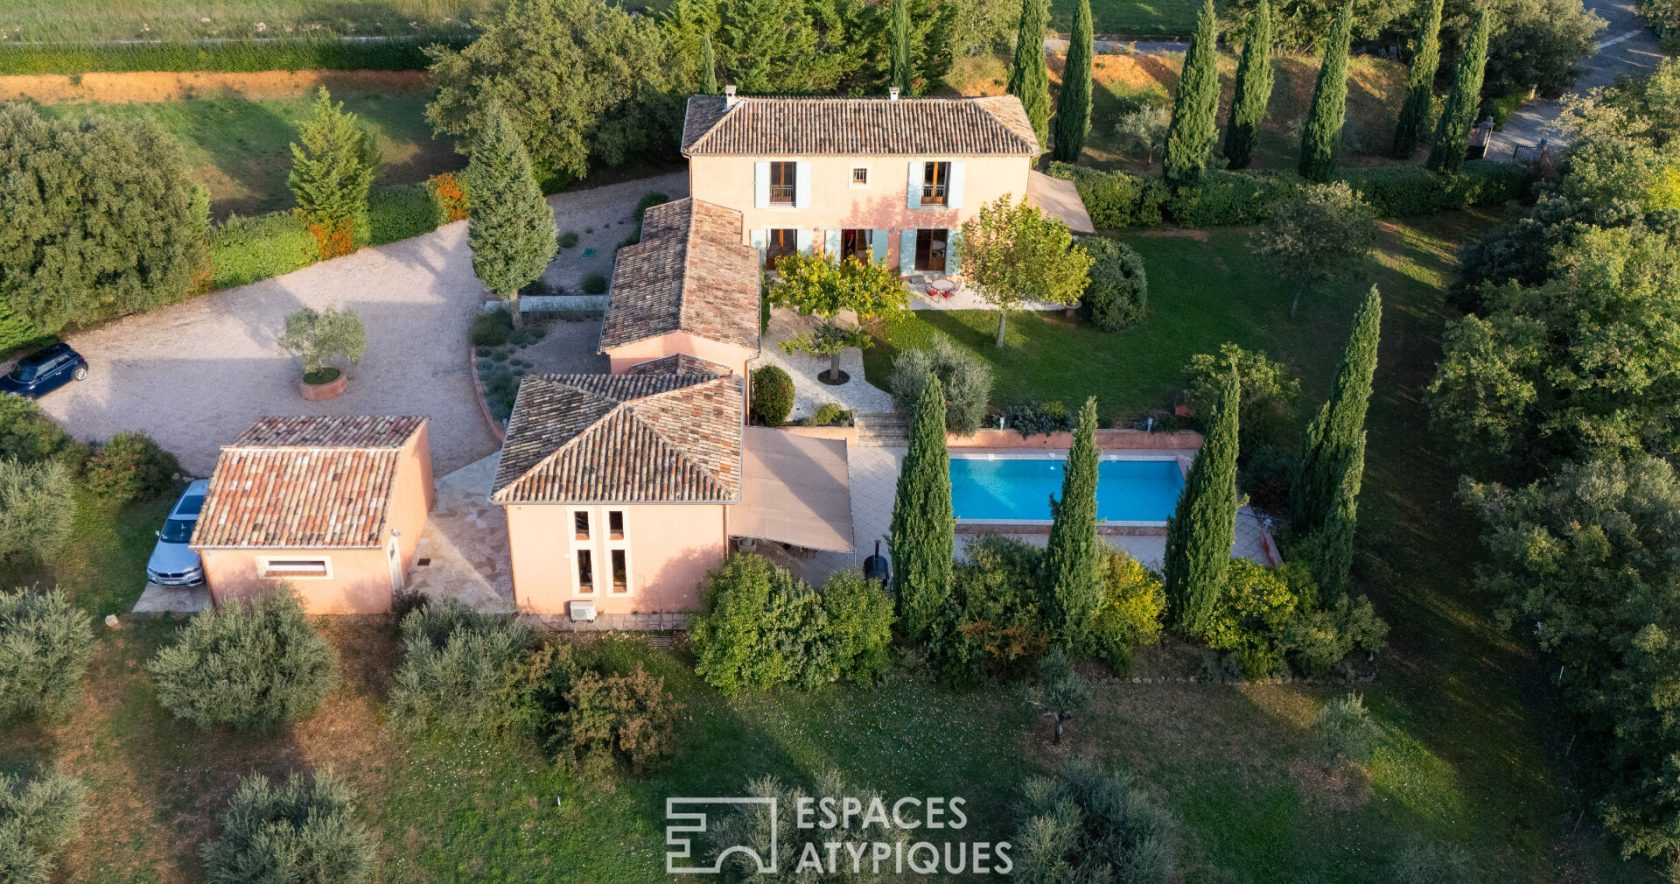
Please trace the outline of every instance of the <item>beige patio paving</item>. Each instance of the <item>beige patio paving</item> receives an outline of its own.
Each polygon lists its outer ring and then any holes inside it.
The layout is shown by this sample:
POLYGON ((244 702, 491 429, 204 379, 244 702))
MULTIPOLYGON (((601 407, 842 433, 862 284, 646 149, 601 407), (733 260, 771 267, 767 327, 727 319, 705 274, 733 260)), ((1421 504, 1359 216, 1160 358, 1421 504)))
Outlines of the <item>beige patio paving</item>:
POLYGON ((454 599, 480 612, 503 613, 515 610, 506 521, 502 509, 490 503, 488 498, 499 454, 482 459, 436 480, 437 500, 419 545, 416 565, 409 574, 408 588, 422 592, 434 600, 454 599))

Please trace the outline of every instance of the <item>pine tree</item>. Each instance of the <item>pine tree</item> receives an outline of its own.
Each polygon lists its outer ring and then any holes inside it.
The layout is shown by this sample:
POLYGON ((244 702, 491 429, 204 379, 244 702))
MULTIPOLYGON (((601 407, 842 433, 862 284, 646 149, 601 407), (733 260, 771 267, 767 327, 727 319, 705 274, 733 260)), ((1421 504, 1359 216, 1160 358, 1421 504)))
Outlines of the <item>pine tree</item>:
POLYGON ((1489 45, 1491 16, 1485 5, 1478 12, 1469 37, 1461 51, 1450 92, 1442 110, 1429 156, 1426 164, 1429 169, 1442 172, 1456 172, 1462 165, 1468 145, 1470 132, 1479 108, 1489 45))
POLYGON ((939 377, 930 376, 917 403, 911 426, 911 440, 898 479, 889 539, 898 618, 906 637, 912 640, 926 639, 949 595, 954 564, 954 527, 945 424, 946 405, 939 377))
POLYGON ((1426 4, 1413 45, 1413 57, 1409 70, 1407 95, 1399 116, 1393 142, 1392 153, 1395 158, 1409 159, 1425 136, 1431 115, 1433 100, 1433 85, 1440 59, 1439 33, 1445 0, 1425 0, 1426 4))
POLYGON ((1092 61, 1094 30, 1089 0, 1079 0, 1072 28, 1060 90, 1057 97, 1053 158, 1065 162, 1076 162, 1089 133, 1092 98, 1092 61))
POLYGON ((358 118, 333 101, 327 89, 319 88, 310 116, 299 125, 299 141, 290 145, 294 165, 286 180, 297 204, 297 212, 316 239, 320 256, 326 258, 347 254, 367 241, 369 232, 368 198, 378 154, 372 140, 360 126, 358 118))
POLYGON ((1191 468, 1175 510, 1168 523, 1164 566, 1169 618, 1188 636, 1201 637, 1208 629, 1219 598, 1224 591, 1234 536, 1236 512, 1236 464, 1238 449, 1240 386, 1234 370, 1225 380, 1205 440, 1191 468))
POLYGON ((513 126, 499 105, 493 104, 486 109, 485 124, 473 147, 465 175, 472 202, 468 233, 474 272, 486 289, 508 300, 515 320, 519 320, 518 290, 539 278, 557 251, 557 234, 552 213, 534 177, 528 155, 513 126))
POLYGON ((1180 186, 1194 183, 1204 169, 1217 134, 1216 118, 1219 94, 1217 62, 1217 23, 1212 0, 1204 0, 1186 56, 1177 92, 1174 98, 1163 162, 1163 174, 1170 185, 1180 186))
POLYGON ((1372 389, 1381 329, 1381 298, 1374 286, 1358 312, 1330 397, 1305 430, 1301 459, 1291 488, 1291 533, 1312 551, 1315 574, 1326 591, 1341 591, 1352 556, 1353 526, 1363 467, 1364 423, 1372 389))
POLYGON ((1048 26, 1048 6, 1046 0, 1023 0, 1013 61, 1006 91, 1020 99, 1041 145, 1049 143, 1049 123, 1051 108, 1048 76, 1043 47, 1044 35, 1048 26))
POLYGON ((701 52, 700 91, 704 94, 712 95, 719 94, 721 90, 717 76, 717 64, 711 36, 709 32, 702 35, 701 44, 701 52))
POLYGON ((1316 83, 1309 114, 1302 135, 1298 171, 1303 177, 1316 181, 1328 181, 1334 172, 1339 154, 1346 109, 1348 52, 1350 48, 1353 4, 1350 0, 1341 9, 1326 42, 1322 63, 1316 83))
POLYGON ((911 49, 911 30, 908 0, 893 0, 891 12, 892 16, 892 30, 889 48, 889 65, 890 85, 898 87, 902 95, 907 97, 912 94, 913 75, 911 49))
POLYGON ((1234 170, 1246 168, 1250 165, 1262 122, 1266 114, 1274 81, 1271 54, 1273 35, 1269 0, 1258 0, 1250 20, 1236 76, 1234 98, 1225 133, 1224 154, 1228 161, 1228 168, 1234 170))
POLYGON ((1097 511, 1098 455, 1094 437, 1097 421, 1096 399, 1091 396, 1082 409, 1066 464, 1060 500, 1051 498, 1052 524, 1043 561, 1043 583, 1051 625, 1062 645, 1076 654, 1088 649, 1091 617, 1104 600, 1099 579, 1102 541, 1097 534, 1097 511))

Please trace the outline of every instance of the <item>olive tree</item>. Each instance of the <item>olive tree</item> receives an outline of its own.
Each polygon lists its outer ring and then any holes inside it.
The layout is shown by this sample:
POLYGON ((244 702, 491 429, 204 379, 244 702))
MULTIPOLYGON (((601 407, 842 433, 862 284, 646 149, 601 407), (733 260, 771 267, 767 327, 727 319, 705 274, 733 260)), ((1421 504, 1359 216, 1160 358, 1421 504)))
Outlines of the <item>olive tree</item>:
POLYGON ((1289 313, 1294 317, 1303 293, 1355 279, 1365 271, 1365 261, 1374 250, 1377 232, 1374 209, 1343 181, 1322 184, 1308 184, 1296 190, 1276 208, 1268 224, 1252 238, 1252 248, 1275 273, 1293 282, 1296 289, 1289 313))

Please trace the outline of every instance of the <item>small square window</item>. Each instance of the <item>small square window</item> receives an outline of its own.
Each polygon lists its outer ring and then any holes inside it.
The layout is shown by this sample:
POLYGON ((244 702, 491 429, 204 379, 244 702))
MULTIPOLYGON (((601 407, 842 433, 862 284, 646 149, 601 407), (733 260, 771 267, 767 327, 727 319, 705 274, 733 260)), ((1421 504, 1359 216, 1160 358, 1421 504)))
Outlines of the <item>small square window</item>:
POLYGON ((852 170, 852 184, 858 186, 864 186, 868 184, 869 174, 869 169, 866 167, 854 167, 852 170))

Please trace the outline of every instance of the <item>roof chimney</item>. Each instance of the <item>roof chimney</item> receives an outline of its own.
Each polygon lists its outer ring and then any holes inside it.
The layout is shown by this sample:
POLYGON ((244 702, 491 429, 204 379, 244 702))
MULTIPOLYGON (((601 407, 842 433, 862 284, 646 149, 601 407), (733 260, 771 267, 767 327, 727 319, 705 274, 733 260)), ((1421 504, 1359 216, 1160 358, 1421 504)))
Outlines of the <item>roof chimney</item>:
POLYGON ((737 92, 737 87, 732 84, 724 86, 725 108, 728 109, 732 108, 738 103, 737 92))
POLYGON ((900 97, 900 87, 896 86, 892 86, 889 90, 889 101, 897 101, 900 97))

